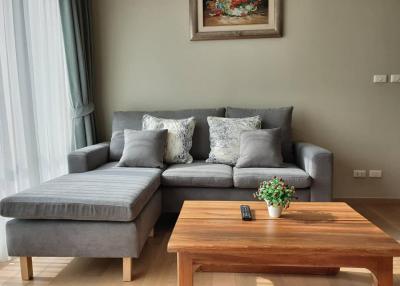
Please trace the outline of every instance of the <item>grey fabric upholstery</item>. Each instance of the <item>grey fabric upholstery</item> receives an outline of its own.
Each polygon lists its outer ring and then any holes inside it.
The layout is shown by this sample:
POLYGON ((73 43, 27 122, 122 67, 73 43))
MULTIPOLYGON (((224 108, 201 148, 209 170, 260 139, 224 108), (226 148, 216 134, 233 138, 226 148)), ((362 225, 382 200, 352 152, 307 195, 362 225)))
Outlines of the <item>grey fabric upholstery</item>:
POLYGON ((296 161, 297 165, 299 166, 309 174, 313 180, 311 187, 311 201, 331 201, 332 199, 333 161, 333 154, 329 151, 325 149, 318 146, 307 143, 295 143, 295 147, 296 161))
MULTIPOLYGON (((207 122, 207 116, 214 116, 223 117, 225 113, 225 108, 219 108, 215 109, 193 109, 173 111, 155 111, 151 112, 143 111, 114 112, 112 129, 113 133, 119 130, 129 129, 142 130, 142 118, 145 113, 153 116, 170 119, 182 119, 190 117, 195 117, 196 124, 193 136, 193 144, 190 153, 195 160, 207 159, 210 150, 209 141, 209 130, 207 122)), ((123 146, 119 146, 120 151, 114 149, 117 146, 113 146, 113 154, 122 153, 123 146)), ((115 160, 119 160, 119 158, 114 158, 115 160)))
POLYGON ((264 129, 281 128, 283 137, 282 147, 284 160, 291 163, 295 162, 300 168, 289 164, 287 168, 233 168, 225 165, 207 164, 201 161, 191 165, 183 164, 172 165, 166 170, 143 168, 127 168, 115 167, 116 162, 108 162, 109 158, 119 160, 122 154, 124 145, 122 133, 124 129, 142 130, 142 118, 145 113, 162 118, 181 119, 195 116, 196 124, 193 139, 193 146, 190 152, 196 160, 207 160, 210 150, 207 116, 224 117, 225 109, 207 109, 149 112, 115 112, 113 120, 113 129, 114 135, 112 144, 104 143, 91 146, 73 152, 68 156, 69 170, 71 174, 54 179, 37 187, 3 199, 0 203, 0 215, 18 218, 8 222, 6 227, 8 251, 10 256, 111 257, 138 257, 151 229, 161 213, 161 207, 164 212, 179 212, 184 200, 232 200, 241 201, 254 200, 253 194, 261 181, 266 180, 274 176, 281 176, 291 185, 296 186, 296 196, 302 201, 329 201, 332 197, 332 153, 322 148, 306 143, 295 143, 296 161, 293 157, 291 135, 291 127, 292 107, 276 109, 246 109, 228 108, 225 116, 233 118, 261 115, 264 129))
MULTIPOLYGON (((254 200, 253 193, 257 190, 254 188, 248 189, 226 188, 207 188, 185 187, 163 187, 161 188, 162 192, 162 208, 163 212, 179 212, 185 200, 217 200, 240 201, 250 201, 254 200)), ((310 189, 296 189, 296 196, 299 201, 310 201, 310 189)))
POLYGON ((104 142, 106 143, 101 143, 85 147, 69 153, 68 158, 68 165, 69 173, 80 173, 89 171, 94 169, 100 166, 108 161, 109 155, 109 142, 104 142))
POLYGON ((203 161, 198 161, 191 164, 175 164, 168 167, 162 174, 162 185, 166 186, 185 187, 203 187, 207 188, 216 187, 224 188, 233 186, 232 175, 232 167, 228 166, 229 165, 207 163, 203 161))
POLYGON ((38 257, 42 256, 59 257, 139 257, 141 251, 151 230, 154 226, 161 212, 161 192, 157 191, 150 200, 144 207, 139 216, 132 222, 79 221, 65 220, 29 220, 13 219, 8 222, 6 228, 8 252, 10 256, 33 256, 38 257))
POLYGON ((283 161, 281 147, 281 133, 280 128, 276 128, 272 129, 266 129, 243 132, 240 137, 240 155, 235 167, 239 168, 258 167, 262 167, 266 168, 271 167, 282 167, 283 161))
POLYGON ((119 161, 122 156, 123 151, 124 147, 124 130, 119 130, 114 132, 113 133, 110 141, 110 145, 109 156, 110 161, 119 161))
POLYGON ((165 150, 168 131, 167 129, 159 130, 136 130, 124 129, 124 148, 122 156, 118 164, 121 167, 137 167, 160 168, 164 167, 163 161, 165 150))
POLYGON ((270 180, 275 176, 283 178, 288 185, 297 188, 307 188, 311 186, 312 181, 309 175, 303 170, 292 164, 287 164, 282 168, 233 168, 233 176, 234 186, 237 188, 258 188, 259 184, 264 181, 270 180))
POLYGON ((292 127, 291 129, 293 107, 272 108, 264 109, 253 109, 237 108, 227 107, 226 112, 226 117, 233 118, 237 118, 253 116, 260 115, 262 119, 262 129, 281 128, 282 140, 282 150, 284 161, 290 163, 294 162, 293 148, 292 137, 292 127))
POLYGON ((144 206, 159 187, 161 170, 146 168, 130 168, 112 167, 109 163, 108 168, 102 168, 84 173, 69 174, 44 183, 41 185, 5 198, 0 203, 0 212, 1 216, 25 219, 59 219, 82 220, 123 221, 132 221, 138 216, 144 206))

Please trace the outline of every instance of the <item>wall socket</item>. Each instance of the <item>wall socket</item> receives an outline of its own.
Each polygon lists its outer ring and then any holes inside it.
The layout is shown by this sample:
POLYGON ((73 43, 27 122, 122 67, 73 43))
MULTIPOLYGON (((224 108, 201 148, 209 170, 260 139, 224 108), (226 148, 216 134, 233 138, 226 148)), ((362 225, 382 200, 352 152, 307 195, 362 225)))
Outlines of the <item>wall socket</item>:
POLYGON ((365 170, 353 170, 353 177, 356 178, 366 178, 367 174, 367 171, 365 170))
POLYGON ((373 82, 376 83, 387 83, 388 79, 388 76, 386 75, 374 75, 373 78, 373 82))
POLYGON ((372 178, 382 178, 382 170, 369 170, 369 177, 372 178))
POLYGON ((391 74, 390 78, 390 82, 393 83, 400 83, 400 74, 391 74))

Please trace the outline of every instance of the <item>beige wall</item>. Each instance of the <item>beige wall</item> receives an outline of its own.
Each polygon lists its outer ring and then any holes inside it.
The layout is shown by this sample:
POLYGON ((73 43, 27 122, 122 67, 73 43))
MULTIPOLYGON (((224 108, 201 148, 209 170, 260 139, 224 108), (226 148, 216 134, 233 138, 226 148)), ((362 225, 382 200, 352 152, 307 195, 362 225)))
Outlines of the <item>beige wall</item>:
POLYGON ((371 81, 373 74, 400 73, 400 0, 285 0, 284 21, 285 33, 284 38, 245 40, 189 42, 188 0, 116 0, 94 0, 94 39, 96 78, 96 107, 97 125, 101 139, 109 139, 112 112, 116 110, 140 110, 230 106, 247 107, 294 106, 294 138, 319 144, 333 151, 335 155, 335 197, 375 197, 400 198, 400 84, 373 85, 371 81), (352 179, 352 169, 383 169, 383 179, 352 179))

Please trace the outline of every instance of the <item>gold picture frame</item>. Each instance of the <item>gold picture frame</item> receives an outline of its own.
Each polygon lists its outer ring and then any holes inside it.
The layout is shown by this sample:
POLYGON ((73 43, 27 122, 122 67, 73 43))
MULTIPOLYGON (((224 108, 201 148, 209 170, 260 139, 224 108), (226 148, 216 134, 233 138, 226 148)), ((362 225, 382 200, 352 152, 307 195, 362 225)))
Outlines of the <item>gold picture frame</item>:
POLYGON ((189 0, 190 12, 190 41, 213 40, 239 39, 260 38, 271 38, 282 37, 283 33, 282 30, 282 0, 189 0), (241 6, 233 6, 238 3, 241 6))

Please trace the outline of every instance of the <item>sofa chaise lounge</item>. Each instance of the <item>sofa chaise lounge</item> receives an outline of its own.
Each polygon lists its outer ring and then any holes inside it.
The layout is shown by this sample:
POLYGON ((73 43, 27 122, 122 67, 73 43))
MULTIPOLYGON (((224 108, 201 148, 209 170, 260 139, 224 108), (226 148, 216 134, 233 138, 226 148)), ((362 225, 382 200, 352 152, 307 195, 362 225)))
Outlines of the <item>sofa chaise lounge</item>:
POLYGON ((278 175, 296 187, 298 199, 304 201, 330 201, 332 190, 332 153, 320 147, 306 143, 293 143, 291 137, 292 108, 250 109, 228 108, 149 112, 115 112, 113 116, 113 137, 110 143, 100 143, 70 153, 68 157, 69 174, 57 178, 30 189, 3 199, 0 203, 0 212, 2 216, 14 218, 6 224, 8 255, 21 257, 21 273, 24 280, 32 279, 32 256, 62 257, 116 257, 123 258, 123 281, 132 281, 132 258, 138 257, 161 212, 179 212, 184 200, 253 200, 252 194, 260 182, 278 175), (204 163, 210 151, 207 117, 212 116, 237 118, 260 114, 262 118, 262 128, 271 128, 280 127, 282 131, 282 148, 285 164, 284 168, 237 168, 226 165, 204 163), (141 129, 141 120, 145 113, 160 117, 177 119, 195 116, 196 124, 191 152, 195 162, 191 164, 174 164, 163 169, 149 168, 132 168, 116 167, 116 161, 120 158, 122 150, 115 134, 125 129, 141 129))

